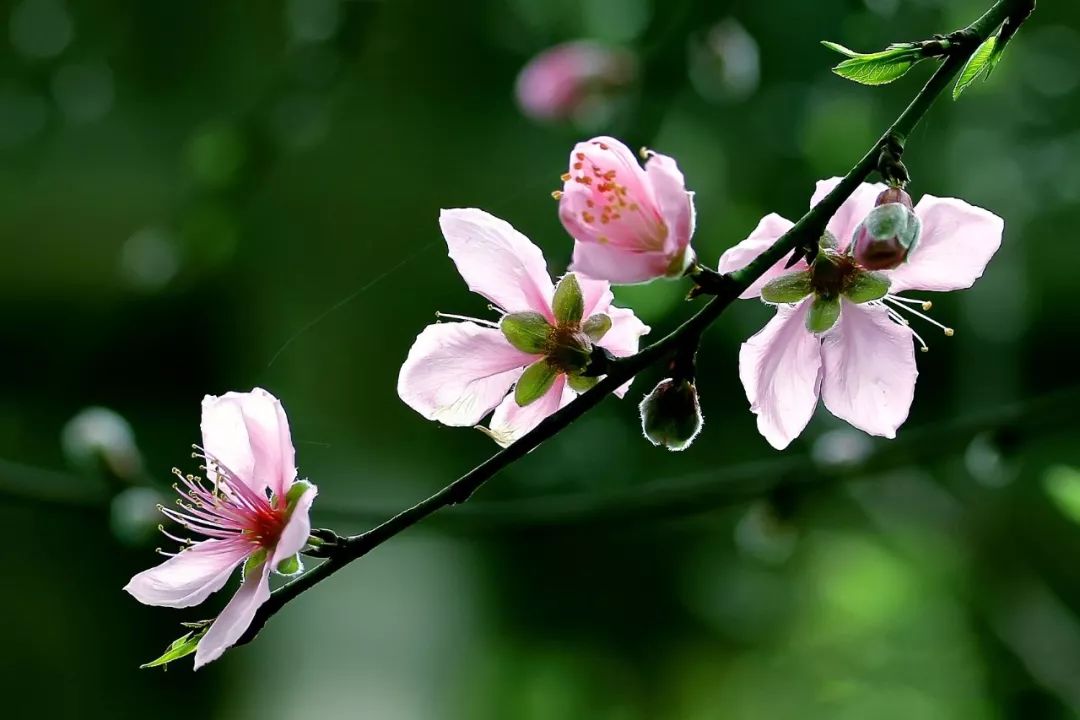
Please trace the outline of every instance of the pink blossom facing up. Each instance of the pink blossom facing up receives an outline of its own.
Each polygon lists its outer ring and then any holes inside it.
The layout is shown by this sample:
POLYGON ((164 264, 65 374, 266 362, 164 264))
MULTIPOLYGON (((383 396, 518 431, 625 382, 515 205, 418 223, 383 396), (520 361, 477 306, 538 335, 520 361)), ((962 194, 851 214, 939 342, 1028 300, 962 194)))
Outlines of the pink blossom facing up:
POLYGON ((587 116, 606 103, 609 97, 618 93, 634 82, 637 72, 635 57, 627 51, 590 41, 574 41, 555 46, 538 54, 526 64, 518 76, 515 89, 517 102, 525 115, 537 121, 562 121, 587 116))
POLYGON ((179 495, 175 508, 162 508, 162 513, 192 537, 177 537, 163 530, 164 534, 185 546, 160 565, 135 575, 124 589, 143 604, 179 608, 197 605, 222 588, 238 566, 243 565, 243 582, 198 643, 194 664, 196 669, 218 658, 244 634, 259 608, 270 596, 269 573, 293 574, 300 572, 299 555, 310 535, 309 511, 318 489, 305 481, 297 481, 294 453, 287 417, 278 399, 259 387, 247 393, 231 392, 219 397, 205 396, 202 406, 202 456, 206 462, 206 480, 174 470, 179 480, 175 487, 179 495))
MULTIPOLYGON (((951 337, 953 331, 924 314, 932 306, 928 300, 898 295, 906 290, 945 291, 969 288, 981 275, 1001 243, 1004 226, 1001 217, 960 200, 926 195, 913 207, 922 229, 905 262, 894 268, 872 272, 856 263, 851 246, 861 222, 872 210, 885 185, 863 183, 829 221, 819 256, 812 264, 802 261, 787 270, 781 260, 741 296, 760 299, 776 306, 776 316, 742 346, 740 354, 740 377, 762 436, 777 449, 783 449, 806 428, 820 397, 830 412, 868 434, 892 438, 909 413, 917 375, 914 342, 925 352, 927 345, 911 325, 909 316, 930 323, 951 337)), ((770 214, 746 240, 724 252, 717 269, 725 273, 739 270, 791 228, 792 222, 770 214)), ((836 178, 819 182, 810 205, 815 205, 840 181, 836 178)))
MULTIPOLYGON (((583 277, 565 278, 561 282, 575 282, 580 291, 580 321, 561 324, 553 304, 557 292, 540 249, 506 222, 479 209, 451 209, 441 211, 440 224, 450 256, 470 289, 488 299, 502 316, 499 322, 445 315, 457 321, 431 324, 418 335, 400 371, 397 388, 402 400, 426 418, 451 426, 477 426, 489 413, 493 413, 487 431, 500 446, 508 446, 576 396, 591 381, 554 362, 553 377, 541 396, 519 404, 517 385, 526 369, 557 354, 560 346, 551 349, 546 340, 524 351, 510 342, 508 321, 531 318, 535 326, 566 340, 567 347, 587 350, 594 344, 620 357, 636 353, 640 337, 650 330, 630 310, 614 306, 609 283, 583 277)), ((628 386, 616 392, 621 398, 628 386)))
POLYGON ((685 180, 673 158, 649 151, 643 168, 625 144, 611 137, 599 137, 577 144, 571 153, 569 171, 563 175, 564 187, 554 195, 559 199, 559 216, 566 230, 576 240, 571 270, 616 284, 632 284, 646 282, 662 277, 680 277, 696 260, 690 244, 695 225, 693 194, 686 189, 685 180))

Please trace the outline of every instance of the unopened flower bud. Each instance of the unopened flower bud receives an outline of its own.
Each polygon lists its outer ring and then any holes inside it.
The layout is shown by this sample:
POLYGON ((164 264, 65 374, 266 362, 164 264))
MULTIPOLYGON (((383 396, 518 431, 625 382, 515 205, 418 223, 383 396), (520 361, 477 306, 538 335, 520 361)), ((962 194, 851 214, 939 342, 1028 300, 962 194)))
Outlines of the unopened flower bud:
POLYGON ((644 436, 656 446, 662 446, 671 451, 681 451, 689 446, 701 430, 703 423, 698 396, 695 385, 687 380, 676 381, 669 378, 663 380, 644 398, 639 407, 644 436))
POLYGON ((864 268, 871 270, 880 270, 896 268, 905 261, 918 242, 921 226, 921 222, 910 207, 910 198, 907 205, 902 202, 888 203, 875 207, 859 225, 855 230, 852 241, 852 253, 856 262, 864 268))
POLYGON ((903 205, 912 210, 913 206, 912 200, 909 194, 901 188, 897 187, 890 187, 878 195, 875 204, 877 206, 894 203, 898 203, 903 205))

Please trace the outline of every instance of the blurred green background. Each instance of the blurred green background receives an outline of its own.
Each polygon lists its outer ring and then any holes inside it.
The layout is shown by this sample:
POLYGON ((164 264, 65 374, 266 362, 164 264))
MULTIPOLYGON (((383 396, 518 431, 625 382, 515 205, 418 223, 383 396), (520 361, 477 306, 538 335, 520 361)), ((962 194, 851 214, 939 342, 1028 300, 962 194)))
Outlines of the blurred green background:
MULTIPOLYGON (((818 179, 844 173, 907 102, 930 71, 929 63, 889 88, 861 88, 832 75, 824 38, 864 50, 953 30, 978 17, 990 0, 775 0, 764 2, 621 0, 175 2, 23 0, 0 3, 0 523, 4 530, 0 716, 15 718, 377 718, 381 720, 706 720, 714 718, 1066 718, 1080 715, 1080 414, 1070 411, 1080 327, 1074 298, 1080 216, 1080 5, 1043 2, 994 75, 955 103, 943 97, 908 143, 913 192, 962 197, 1006 218, 1005 244, 975 289, 935 299, 935 317, 958 329, 951 340, 930 331, 912 415, 895 444, 867 438, 821 413, 786 454, 774 453, 757 433, 736 373, 737 348, 770 314, 760 303, 739 303, 709 332, 698 363, 706 429, 690 451, 669 455, 640 439, 635 404, 658 377, 647 372, 624 402, 611 400, 498 477, 468 505, 400 536, 290 605, 251 643, 193 675, 188 659, 162 671, 137 669, 182 632, 178 622, 212 616, 226 597, 184 612, 141 606, 120 590, 130 575, 158 560, 152 508, 173 464, 190 471, 201 395, 264 386, 283 399, 291 420, 301 472, 320 486, 315 523, 355 532, 450 481, 496 449, 481 433, 429 424, 397 400, 395 378, 413 338, 437 311, 485 314, 450 264, 436 224, 439 207, 479 206, 508 220, 542 246, 554 273, 563 271, 572 248, 550 198, 573 142, 604 131, 676 157, 698 199, 697 253, 710 264, 770 210, 797 218, 818 179), (514 102, 515 75, 536 52, 575 38, 598 38, 638 54, 639 80, 574 122, 534 123, 514 102), (551 511, 682 483, 674 503, 594 516, 551 511), (105 468, 85 443, 111 426, 100 413, 63 427, 90 406, 108 406, 132 424, 138 450, 108 436, 105 468), (569 503, 492 505, 553 496, 569 503), (964 424, 983 411, 1004 422, 964 424)), ((691 313, 684 283, 658 283, 617 293, 662 335, 691 313)))

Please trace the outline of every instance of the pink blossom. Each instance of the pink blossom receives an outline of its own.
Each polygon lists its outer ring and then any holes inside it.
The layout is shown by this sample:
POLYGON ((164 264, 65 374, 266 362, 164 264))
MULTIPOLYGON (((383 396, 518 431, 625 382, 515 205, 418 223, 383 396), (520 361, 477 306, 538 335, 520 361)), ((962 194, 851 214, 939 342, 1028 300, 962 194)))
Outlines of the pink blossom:
POLYGON ((306 482, 297 480, 293 446, 286 414, 277 398, 260 388, 247 393, 231 392, 219 397, 205 396, 202 405, 202 455, 206 461, 206 480, 174 470, 180 482, 175 486, 180 497, 175 508, 163 508, 161 512, 199 540, 168 536, 186 546, 160 565, 135 575, 124 589, 143 604, 180 608, 197 605, 225 585, 235 569, 243 563, 243 580, 239 588, 199 642, 195 656, 195 669, 216 659, 245 633, 259 607, 270 597, 269 573, 295 574, 301 570, 298 554, 308 540, 310 531, 309 509, 318 489, 306 482))
MULTIPOLYGON (((924 196, 913 209, 921 224, 921 233, 905 264, 875 273, 860 267, 847 252, 860 222, 870 213, 885 185, 862 184, 829 221, 819 257, 827 276, 804 261, 787 270, 781 260, 743 294, 742 298, 773 297, 777 315, 741 347, 740 375, 760 432, 771 445, 781 450, 803 431, 821 397, 831 413, 869 434, 892 438, 909 413, 917 374, 913 340, 926 350, 926 345, 901 312, 926 320, 951 336, 953 332, 920 311, 930 310, 931 302, 896 294, 908 290, 945 291, 968 288, 979 278, 1001 242, 1004 224, 1000 216, 957 199, 924 196), (832 294, 822 287, 835 279, 838 291, 832 294), (826 328, 815 334, 807 325, 826 328), (810 284, 800 291, 802 281, 810 284)), ((794 225, 776 214, 766 216, 746 240, 724 252, 717 269, 729 273, 744 266, 794 225)), ((840 180, 836 178, 819 182, 810 205, 816 205, 840 180)))
MULTIPOLYGON (((461 321, 436 323, 425 328, 416 339, 400 372, 397 391, 402 400, 426 418, 452 426, 475 426, 494 409, 488 433, 502 446, 509 445, 586 389, 596 379, 586 378, 551 358, 567 345, 589 351, 593 343, 619 357, 636 353, 640 337, 650 330, 630 310, 612 306, 613 296, 607 282, 568 276, 561 282, 576 283, 581 292, 578 322, 561 323, 553 306, 556 291, 540 249, 508 223, 476 208, 443 210, 439 221, 451 258, 470 289, 488 299, 503 316, 499 322, 445 315, 461 321), (545 360, 553 363, 554 380, 542 395, 522 405, 517 402, 515 385, 528 367, 545 360), (531 317, 539 328, 566 340, 555 340, 554 350, 545 339, 529 352, 516 347, 508 338, 510 320, 531 317)), ((620 397, 626 392, 626 386, 617 392, 620 397)))
POLYGON ((589 41, 576 41, 558 45, 542 52, 529 61, 518 76, 515 89, 518 102, 523 112, 533 119, 544 121, 569 119, 589 114, 594 105, 603 104, 607 96, 614 94, 634 81, 636 74, 636 63, 633 55, 626 51, 589 41))
POLYGON ((642 283, 661 277, 680 277, 695 260, 690 244, 695 224, 693 194, 687 191, 684 178, 673 158, 650 152, 643 169, 635 156, 624 144, 610 137, 598 137, 577 144, 571 154, 569 171, 563 176, 564 186, 556 195, 559 199, 559 214, 564 226, 576 242, 571 269, 586 275, 618 284, 642 283))

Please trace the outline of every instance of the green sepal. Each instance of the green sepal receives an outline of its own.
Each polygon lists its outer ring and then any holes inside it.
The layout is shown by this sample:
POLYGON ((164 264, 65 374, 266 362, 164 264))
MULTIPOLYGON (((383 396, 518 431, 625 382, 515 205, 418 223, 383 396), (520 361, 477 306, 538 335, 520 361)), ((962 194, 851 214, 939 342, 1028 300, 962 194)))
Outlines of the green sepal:
POLYGON ((785 274, 773 279, 764 285, 761 290, 761 298, 767 303, 794 303, 804 298, 812 292, 810 271, 798 271, 785 274))
POLYGON ((246 577, 250 574, 258 572, 267 558, 267 551, 264 549, 259 549, 245 560, 243 567, 243 576, 246 577))
POLYGON ((1000 59, 1000 54, 995 52, 997 45, 997 36, 993 35, 985 40, 970 57, 962 70, 953 89, 952 96, 955 101, 983 73, 988 74, 1000 59))
POLYGON ((209 629, 209 624, 206 624, 201 630, 188 632, 179 638, 173 641, 159 657, 149 662, 138 666, 142 669, 165 666, 169 663, 180 659, 195 652, 199 642, 209 629))
POLYGON ((826 332, 834 326, 840 316, 841 302, 839 297, 828 298, 821 296, 817 296, 813 300, 806 318, 806 327, 811 333, 818 334, 826 332))
POLYGON ((599 342, 612 326, 612 320, 608 315, 600 313, 589 316, 582 325, 583 332, 594 342, 599 342))
POLYGON ((545 359, 541 359, 526 368, 516 384, 514 396, 516 403, 521 407, 525 407, 543 396, 552 386, 558 374, 557 370, 545 359))
POLYGON ((279 562, 276 568, 276 572, 281 575, 290 576, 299 573, 303 568, 302 563, 298 553, 279 562))
POLYGON ((499 327, 503 334, 513 347, 523 352, 533 354, 544 354, 548 346, 553 328, 542 314, 537 312, 519 312, 505 315, 500 322, 499 327))
POLYGON ((583 393, 589 390, 599 382, 600 378, 572 374, 567 376, 567 382, 571 389, 578 393, 583 393))
POLYGON ((584 299, 580 285, 574 273, 566 273, 559 282, 555 290, 552 303, 552 309, 557 325, 562 326, 570 325, 575 326, 581 322, 584 312, 584 299))
POLYGON ((286 504, 287 510, 290 514, 303 494, 312 488, 311 484, 305 481, 298 481, 293 483, 287 492, 286 497, 286 504))
POLYGON ((859 304, 883 298, 888 292, 891 282, 889 278, 882 273, 873 271, 860 271, 843 292, 844 296, 853 303, 859 304))
POLYGON ((925 58, 920 47, 911 43, 890 45, 886 50, 873 53, 858 53, 836 43, 822 40, 824 46, 848 57, 832 69, 835 74, 858 83, 869 85, 881 85, 891 83, 904 75, 916 64, 925 58))

